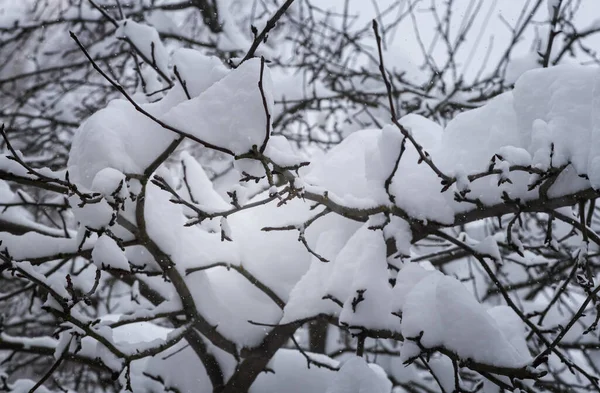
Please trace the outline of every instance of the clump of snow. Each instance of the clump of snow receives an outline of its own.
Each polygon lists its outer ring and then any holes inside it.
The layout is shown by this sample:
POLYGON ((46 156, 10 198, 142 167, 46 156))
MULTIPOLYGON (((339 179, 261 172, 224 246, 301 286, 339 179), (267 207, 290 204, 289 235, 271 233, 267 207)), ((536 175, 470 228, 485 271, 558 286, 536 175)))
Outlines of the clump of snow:
POLYGON ((298 152, 294 151, 289 141, 283 135, 272 135, 270 138, 265 151, 265 155, 269 157, 274 162, 280 166, 285 167, 289 167, 297 165, 308 160, 308 159, 298 152))
POLYGON ((161 41, 158 33, 154 27, 147 25, 138 23, 130 19, 118 21, 119 25, 115 33, 117 38, 127 39, 141 54, 148 63, 157 67, 163 74, 168 75, 168 64, 169 58, 168 53, 161 41))
POLYGON ((117 170, 109 167, 101 170, 94 176, 91 187, 92 190, 101 194, 110 202, 114 202, 116 198, 123 200, 128 197, 128 193, 125 175, 117 170))
POLYGON ((76 221, 79 222, 81 228, 87 228, 95 230, 101 230, 113 224, 115 212, 106 199, 102 199, 96 203, 87 203, 82 206, 80 205, 81 201, 78 196, 73 196, 69 198, 69 203, 76 221))
POLYGON ((554 143, 553 166, 557 167, 570 162, 580 174, 588 174, 588 164, 600 151, 596 145, 600 138, 600 127, 593 114, 597 109, 599 92, 596 87, 600 81, 600 71, 595 67, 568 65, 562 65, 545 69, 533 70, 526 73, 517 81, 513 92, 518 131, 523 145, 534 157, 544 155, 549 157, 550 143, 554 143))
POLYGON ((419 354, 421 350, 416 341, 425 348, 443 347, 452 352, 462 359, 470 359, 476 362, 503 367, 523 367, 530 361, 530 357, 526 356, 516 349, 500 328, 497 323, 457 279, 439 274, 430 274, 421 280, 406 296, 402 312, 401 330, 405 338, 400 357, 406 361, 419 354))
POLYGON ((408 295, 419 282, 430 275, 439 275, 443 274, 435 270, 426 270, 417 263, 408 263, 403 265, 397 275, 395 285, 393 289, 392 300, 392 312, 402 312, 403 310, 404 304, 408 295))
POLYGON ((339 312, 339 306, 330 300, 322 298, 326 295, 328 282, 336 264, 335 257, 346 244, 348 240, 357 229, 358 223, 343 218, 330 215, 324 218, 330 220, 329 224, 320 234, 314 248, 317 253, 331 261, 325 264, 317 258, 313 256, 309 269, 294 287, 290 294, 289 299, 284 310, 284 315, 281 323, 285 323, 313 316, 320 313, 335 314, 339 312))
POLYGON ((207 56, 196 50, 184 48, 180 48, 173 53, 172 60, 173 65, 177 70, 191 97, 196 97, 205 91, 216 82, 220 80, 227 75, 229 71, 222 63, 219 59, 215 57, 207 56))
POLYGON ((99 269, 112 268, 130 271, 130 269, 128 261, 123 251, 116 242, 116 241, 109 236, 105 234, 98 238, 92 251, 92 259, 94 263, 99 269))
MULTIPOLYGON (((107 107, 97 112, 82 124, 74 137, 68 163, 68 169, 72 181, 89 188, 98 172, 106 168, 113 168, 125 174, 141 174, 148 165, 177 137, 173 132, 163 129, 152 120, 137 111, 129 102, 119 99, 111 101, 107 107)), ((151 112, 160 112, 160 107, 167 102, 166 98, 155 104, 141 104, 145 109, 151 112)))
POLYGON ((203 211, 210 213, 231 209, 231 205, 223 200, 223 199, 215 190, 212 183, 204 170, 198 161, 187 152, 183 152, 181 157, 183 166, 185 171, 185 176, 186 186, 182 187, 180 193, 189 200, 200 206, 203 211))
POLYGON ((504 81, 507 85, 511 85, 515 83, 521 75, 528 71, 533 69, 540 68, 541 66, 539 54, 534 52, 530 52, 522 56, 511 58, 506 68, 504 81))
POLYGON ((531 356, 525 337, 526 332, 524 323, 514 310, 507 306, 502 305, 493 307, 487 310, 488 314, 496 321, 504 336, 523 358, 530 358, 531 356))
POLYGON ((428 362, 430 368, 436 379, 439 383, 444 392, 451 392, 455 391, 455 382, 454 367, 450 358, 443 356, 435 356, 431 358, 428 362))
POLYGON ((350 296, 341 300, 345 302, 339 317, 340 323, 353 327, 364 327, 368 329, 391 329, 397 319, 391 315, 391 302, 392 288, 389 282, 389 274, 387 269, 386 250, 386 244, 380 231, 370 231, 363 241, 358 253, 354 255, 356 266, 354 270, 352 280, 345 283, 350 292, 350 296))
POLYGON ((508 162, 512 165, 520 165, 524 166, 531 165, 532 159, 531 155, 526 149, 512 146, 504 146, 498 149, 498 153, 502 158, 502 159, 508 162))
POLYGON ((325 393, 390 393, 392 388, 392 383, 387 377, 385 372, 378 366, 374 364, 369 364, 361 357, 353 357, 345 361, 332 383, 327 389, 325 393))
POLYGON ((383 231, 385 238, 394 238, 394 239, 398 254, 406 256, 410 255, 411 244, 412 238, 412 234, 408 222, 398 217, 394 216, 390 218, 390 222, 384 227, 383 231))
MULTIPOLYGON (((199 96, 177 106, 164 116, 163 120, 177 128, 195 136, 204 141, 231 151, 237 155, 251 151, 253 145, 260 147, 265 137, 267 127, 265 110, 258 86, 261 64, 259 59, 250 59, 207 89, 199 96)), ((271 113, 273 107, 272 88, 272 82, 268 68, 265 66, 263 77, 263 87, 265 92, 267 108, 271 113)))

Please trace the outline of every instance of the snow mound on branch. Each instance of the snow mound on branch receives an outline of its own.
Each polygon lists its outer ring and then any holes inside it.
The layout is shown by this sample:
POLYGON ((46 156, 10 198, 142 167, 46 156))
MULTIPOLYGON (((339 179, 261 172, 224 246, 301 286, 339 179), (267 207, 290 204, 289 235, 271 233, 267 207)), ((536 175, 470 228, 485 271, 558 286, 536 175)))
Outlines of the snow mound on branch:
MULTIPOLYGON (((277 200, 235 214, 228 218, 228 222, 231 228, 234 240, 239 247, 241 258, 241 264, 258 279, 270 288, 281 298, 286 301, 293 287, 309 268, 311 257, 304 246, 298 240, 298 234, 297 230, 283 231, 262 231, 266 227, 278 227, 290 225, 301 225, 316 213, 310 210, 308 205, 299 199, 295 199, 277 208, 277 200)), ((316 237, 321 224, 319 218, 306 232, 306 239, 309 244, 314 245, 317 241, 316 237)), ((268 197, 267 193, 261 193, 247 202, 249 203, 258 202, 268 197)))
POLYGON ((206 174, 203 168, 198 161, 187 152, 183 152, 181 158, 185 173, 185 186, 180 190, 180 194, 190 201, 198 205, 204 212, 211 213, 223 211, 233 208, 232 206, 224 200, 215 190, 212 183, 206 174))
POLYGON ((220 233, 212 233, 197 226, 185 227, 187 221, 183 213, 181 205, 170 203, 170 194, 153 184, 149 184, 146 189, 145 218, 148 235, 153 239, 163 252, 167 254, 176 265, 181 274, 185 276, 187 269, 201 267, 219 262, 227 264, 238 264, 240 258, 235 242, 222 242, 220 233))
POLYGON ((401 268, 397 275, 392 297, 392 312, 402 312, 404 304, 408 295, 416 285, 418 285, 422 280, 430 275, 436 275, 440 276, 443 274, 436 270, 426 270, 417 263, 408 263, 401 268))
POLYGON ((352 357, 346 361, 338 372, 332 384, 327 388, 326 393, 389 393, 392 388, 392 383, 387 377, 385 371, 375 364, 369 364, 361 357, 352 357))
MULTIPOLYGON (((411 134, 440 171, 449 177, 459 180, 442 194, 442 180, 425 162, 420 162, 420 155, 409 140, 404 143, 406 147, 389 189, 395 204, 413 218, 451 224, 457 215, 473 209, 473 203, 455 201, 456 191, 471 190, 467 196, 486 205, 503 203, 503 195, 524 201, 539 197, 539 189, 528 190, 532 177, 527 171, 509 171, 511 165, 531 165, 543 170, 569 164, 547 193, 552 196, 559 196, 591 187, 600 188, 600 72, 597 67, 564 65, 550 68, 526 71, 517 81, 514 90, 498 96, 480 108, 464 112, 448 123, 442 134, 439 125, 415 115, 406 116, 399 121, 411 134), (501 174, 488 175, 469 182, 468 175, 487 172, 496 153, 495 169, 501 169, 501 174), (577 175, 586 175, 590 182, 580 179, 577 175), (503 178, 511 181, 499 183, 503 178)), ((384 187, 385 181, 394 168, 400 130, 386 125, 382 130, 366 130, 355 132, 321 158, 311 164, 305 176, 306 189, 326 195, 333 201, 350 208, 364 209, 389 203, 389 197, 384 187)))
POLYGON ((159 69, 163 74, 168 75, 168 53, 161 41, 157 30, 153 27, 143 24, 137 23, 130 19, 120 21, 116 33, 116 37, 125 39, 131 42, 132 45, 136 47, 147 63, 152 65, 159 69))
POLYGON ((202 363, 193 349, 187 342, 182 341, 159 355, 149 358, 144 366, 139 372, 134 374, 132 369, 132 384, 135 391, 144 391, 154 393, 163 393, 166 389, 170 388, 176 391, 185 392, 190 392, 194 391, 203 392, 207 392, 212 391, 210 380, 202 363), (161 383, 148 377, 148 376, 162 379, 161 383))
MULTIPOLYGON (((178 135, 171 131, 164 129, 151 119, 136 110, 130 102, 122 99, 117 99, 110 102, 107 107, 97 112, 85 121, 75 134, 69 156, 68 171, 72 181, 89 189, 96 174, 103 169, 112 168, 126 174, 141 174, 169 145, 178 135)), ((191 50, 181 50, 176 52, 173 60, 192 97, 199 95, 224 77, 227 72, 219 61, 191 50)), ((155 117, 160 117, 187 100, 184 91, 180 84, 176 83, 163 99, 154 103, 137 102, 141 107, 155 117)), ((204 113, 213 118, 228 119, 229 107, 226 111, 204 113)), ((196 125, 193 119, 185 117, 181 121, 196 125)), ((220 93, 225 101, 230 92, 225 91, 220 93)), ((219 132, 219 130, 204 129, 208 132, 219 132)), ((221 88, 215 88, 209 95, 213 94, 221 88)), ((258 70, 253 80, 258 81, 258 70)), ((265 88, 270 85, 265 80, 265 88)), ((264 72, 267 80, 268 70, 264 72)))
MULTIPOLYGON (((106 168, 113 168, 126 174, 141 174, 144 170, 175 139, 176 134, 160 127, 152 120, 135 110, 131 103, 121 99, 110 101, 107 107, 97 112, 84 122, 74 136, 68 163, 68 170, 72 181, 89 189, 97 173, 106 168)), ((156 104, 143 104, 142 107, 150 112, 155 112, 156 104)))
POLYGON ((130 269, 128 261, 123 251, 118 245, 115 240, 107 235, 101 235, 97 241, 92 252, 92 259, 94 263, 99 269, 110 268, 114 268, 129 271, 130 269))
POLYGON ((331 197, 337 198, 344 203, 353 206, 361 207, 373 205, 378 200, 382 200, 386 195, 380 191, 377 197, 373 195, 373 189, 368 187, 368 179, 366 173, 365 161, 368 152, 376 150, 377 144, 377 137, 381 131, 373 129, 368 129, 353 133, 321 158, 312 162, 310 166, 310 171, 305 178, 307 182, 327 190, 331 197))
POLYGON ((369 230, 365 235, 362 245, 354 256, 356 267, 352 275, 352 280, 345 283, 352 294, 346 298, 339 319, 340 323, 353 327, 363 327, 369 329, 392 329, 397 319, 390 313, 392 288, 389 282, 389 276, 386 258, 386 245, 381 231, 369 230))
POLYGON ((125 199, 128 195, 125 175, 116 169, 110 168, 104 168, 95 175, 91 187, 92 190, 100 193, 110 202, 114 202, 115 197, 122 199, 125 199))
POLYGON ((371 258, 382 258, 385 264, 385 245, 381 233, 368 229, 368 224, 364 224, 348 241, 338 254, 335 260, 333 261, 334 267, 326 286, 326 294, 329 295, 343 303, 353 298, 355 294, 351 284, 354 280, 355 274, 358 280, 359 270, 360 266, 369 262, 374 263, 381 263, 381 261, 375 261, 371 258))
MULTIPOLYGON (((258 85, 261 63, 259 59, 252 59, 245 62, 236 69, 217 82, 197 97, 181 104, 174 108, 163 118, 167 123, 208 143, 228 150, 237 155, 251 151, 253 145, 260 147, 265 139, 267 126, 265 110, 262 98, 258 85)), ((267 108, 271 114, 273 109, 272 84, 269 69, 265 66, 263 77, 263 87, 265 92, 267 108)))
MULTIPOLYGON (((506 331, 506 322, 502 324, 505 329, 501 329, 500 325, 458 280, 438 273, 416 273, 413 267, 406 274, 411 277, 418 275, 424 276, 408 292, 401 307, 402 311, 401 331, 405 338, 401 353, 402 360, 407 361, 421 352, 421 348, 437 348, 442 347, 454 353, 461 359, 470 359, 479 363, 501 367, 511 367, 516 368, 525 366, 531 359, 528 353, 524 353, 520 343, 517 338, 506 337, 505 333, 520 333, 516 330, 506 331)), ((401 286, 408 281, 401 277, 401 286)), ((399 276, 405 275, 401 269, 399 276)), ((524 340, 523 330, 520 337, 524 340)))
POLYGON ((172 58, 173 65, 177 70, 191 97, 196 97, 205 91, 216 82, 220 80, 227 75, 229 71, 218 58, 205 55, 196 50, 184 48, 180 48, 175 51, 172 58))
MULTIPOLYGON (((549 68, 530 71, 524 74, 517 82, 513 91, 518 130, 524 147, 533 155, 535 165, 536 155, 540 159, 548 156, 551 148, 550 144, 554 144, 552 164, 557 167, 571 162, 578 174, 588 174, 595 177, 600 169, 597 164, 600 151, 600 71, 597 67, 563 65, 549 68), (534 126, 537 121, 538 127, 534 126)), ((593 186, 600 188, 600 183, 593 186)))
POLYGON ((438 162, 441 168, 456 168, 459 163, 466 172, 485 170, 492 156, 502 147, 507 145, 520 146, 516 115, 512 105, 513 99, 511 91, 496 97, 483 106, 479 108, 463 112, 450 121, 444 131, 440 147, 438 162))
POLYGON ((293 288, 290 294, 289 299, 284 310, 284 315, 281 322, 286 323, 310 317, 322 313, 335 315, 339 310, 339 306, 330 300, 322 298, 326 295, 325 291, 335 266, 335 257, 346 244, 348 240, 358 228, 359 223, 337 216, 329 215, 326 219, 332 220, 329 228, 321 232, 314 248, 317 253, 330 261, 329 263, 324 263, 316 257, 312 258, 310 266, 308 270, 293 288))
POLYGON ((531 356, 525 337, 526 332, 524 323, 516 313, 514 310, 507 306, 502 305, 493 307, 487 310, 488 314, 496 321, 504 336, 520 354, 524 358, 530 358, 531 356))

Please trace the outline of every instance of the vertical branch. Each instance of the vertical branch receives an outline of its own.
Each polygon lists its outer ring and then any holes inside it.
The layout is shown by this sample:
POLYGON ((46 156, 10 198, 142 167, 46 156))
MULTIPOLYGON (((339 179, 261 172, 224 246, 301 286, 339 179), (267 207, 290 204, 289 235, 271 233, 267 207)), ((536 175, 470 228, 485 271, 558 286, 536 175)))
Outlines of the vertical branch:
POLYGON ((263 80, 265 65, 265 58, 261 56, 260 63, 260 75, 258 83, 258 87, 260 92, 265 113, 266 117, 266 127, 264 140, 259 149, 259 152, 262 154, 265 150, 269 140, 271 132, 271 115, 268 106, 267 98, 264 89, 264 84, 263 80))
POLYGON ((543 56, 542 65, 545 69, 549 66, 552 48, 555 37, 561 32, 555 30, 558 22, 560 18, 560 9, 562 0, 557 0, 555 5, 553 5, 553 9, 554 9, 550 25, 550 29, 548 39, 546 50, 543 56))

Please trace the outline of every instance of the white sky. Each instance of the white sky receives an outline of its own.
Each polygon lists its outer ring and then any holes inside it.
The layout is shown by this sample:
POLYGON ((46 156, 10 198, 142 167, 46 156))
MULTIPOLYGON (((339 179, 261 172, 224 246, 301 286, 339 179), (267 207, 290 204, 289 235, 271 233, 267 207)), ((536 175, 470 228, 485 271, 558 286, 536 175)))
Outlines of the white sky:
MULTIPOLYGON (((467 37, 467 41, 459 55, 460 69, 466 66, 467 73, 473 73, 478 70, 493 38, 493 46, 489 64, 495 64, 512 37, 503 19, 514 26, 524 5, 531 9, 537 0, 483 0, 483 4, 476 20, 467 37), (466 61, 472 56, 471 62, 466 61)), ((387 51, 399 51, 403 54, 402 58, 419 62, 421 58, 421 51, 415 36, 415 32, 412 20, 408 16, 394 33, 394 42, 387 51)), ((444 9, 445 0, 421 0, 418 4, 416 13, 419 32, 426 47, 430 45, 436 34, 431 13, 424 11, 434 2, 442 13, 444 9)), ((350 12, 358 16, 357 25, 363 26, 369 23, 376 14, 376 9, 383 10, 399 0, 350 0, 350 12)), ((600 19, 600 0, 581 0, 581 5, 574 23, 581 30, 600 19)), ((456 35, 460 29, 465 16, 470 15, 478 0, 454 0, 454 15, 452 24, 456 35)), ((524 39, 518 45, 514 53, 518 56, 530 53, 535 33, 535 29, 529 29, 524 39)), ((343 10, 345 0, 324 0, 316 3, 321 7, 339 11, 343 10)), ((548 8, 545 0, 533 18, 534 22, 548 21, 548 8)), ((438 40, 433 53, 436 61, 443 61, 445 50, 442 40, 438 40)), ((600 52, 600 33, 586 40, 592 48, 600 52)), ((405 0, 405 10, 409 3, 413 3, 417 0, 405 0)), ((397 17, 396 12, 389 15, 390 19, 397 17)), ((570 0, 562 0, 564 4, 570 0)))

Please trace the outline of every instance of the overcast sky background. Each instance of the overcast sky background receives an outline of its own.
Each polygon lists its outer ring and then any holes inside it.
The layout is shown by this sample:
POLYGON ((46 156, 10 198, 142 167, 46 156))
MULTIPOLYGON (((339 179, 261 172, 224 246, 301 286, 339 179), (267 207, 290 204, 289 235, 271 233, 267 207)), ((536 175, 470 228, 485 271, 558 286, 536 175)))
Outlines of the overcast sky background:
MULTIPOLYGON (((510 41, 511 33, 502 18, 514 27, 524 6, 530 11, 536 2, 535 0, 484 0, 475 22, 467 37, 467 41, 458 55, 458 61, 461 65, 460 69, 465 70, 467 75, 476 73, 484 60, 491 42, 493 46, 488 64, 495 64, 510 41)), ((422 58, 418 43, 415 37, 414 24, 409 16, 400 25, 391 38, 387 37, 388 42, 394 40, 388 47, 388 52, 396 52, 401 59, 413 63, 410 67, 421 64, 422 58)), ((444 9, 446 0, 420 0, 417 5, 415 14, 420 35, 427 48, 436 36, 435 23, 430 12, 425 11, 434 1, 441 13, 444 9)), ((384 10, 399 0, 350 0, 350 12, 357 16, 356 25, 367 25, 377 14, 377 10, 384 10)), ((584 29, 594 23, 600 23, 600 0, 581 0, 581 4, 574 23, 580 29, 584 29)), ((461 29, 463 21, 471 15, 478 1, 474 0, 454 0, 453 4, 454 8, 452 22, 455 38, 461 29)), ((536 33, 531 27, 514 52, 515 57, 526 55, 531 52, 536 33)), ((345 0, 327 0, 318 3, 319 6, 330 10, 343 11, 345 0)), ((547 4, 545 0, 533 17, 534 23, 543 22, 549 20, 547 4)), ((443 42, 438 39, 433 54, 436 61, 443 61, 445 50, 443 42)), ((600 51, 600 33, 584 40, 593 49, 600 51)), ((404 11, 410 4, 414 4, 416 0, 404 0, 404 11)), ((398 17, 398 11, 388 15, 386 21, 398 17)), ((539 31, 545 36, 547 31, 541 27, 539 31)), ((563 0, 564 4, 569 0, 563 0)))

